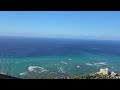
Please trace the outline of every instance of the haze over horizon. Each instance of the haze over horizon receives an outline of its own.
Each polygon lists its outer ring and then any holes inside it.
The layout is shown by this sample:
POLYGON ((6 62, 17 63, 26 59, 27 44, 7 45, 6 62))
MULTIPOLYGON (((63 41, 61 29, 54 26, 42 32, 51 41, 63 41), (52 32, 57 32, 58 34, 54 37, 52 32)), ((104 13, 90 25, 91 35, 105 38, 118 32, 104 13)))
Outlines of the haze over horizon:
POLYGON ((105 39, 114 40, 120 40, 120 12, 118 11, 0 11, 0 36, 9 36, 28 37, 38 37, 57 38, 66 38, 85 39, 100 39, 107 40, 105 39))

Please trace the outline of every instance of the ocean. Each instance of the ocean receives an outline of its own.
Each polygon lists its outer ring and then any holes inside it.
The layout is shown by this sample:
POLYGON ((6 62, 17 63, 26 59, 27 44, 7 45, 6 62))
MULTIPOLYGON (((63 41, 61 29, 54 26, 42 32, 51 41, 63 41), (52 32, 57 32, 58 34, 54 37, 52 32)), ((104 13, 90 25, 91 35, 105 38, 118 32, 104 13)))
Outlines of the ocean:
POLYGON ((32 38, 4 37, 0 37, 0 73, 9 75, 21 78, 29 79, 34 78, 36 79, 41 78, 52 78, 68 76, 71 77, 84 75, 92 73, 99 71, 100 68, 109 68, 110 71, 113 71, 120 72, 120 41, 104 40, 92 40, 72 39, 67 39, 47 38, 32 38))

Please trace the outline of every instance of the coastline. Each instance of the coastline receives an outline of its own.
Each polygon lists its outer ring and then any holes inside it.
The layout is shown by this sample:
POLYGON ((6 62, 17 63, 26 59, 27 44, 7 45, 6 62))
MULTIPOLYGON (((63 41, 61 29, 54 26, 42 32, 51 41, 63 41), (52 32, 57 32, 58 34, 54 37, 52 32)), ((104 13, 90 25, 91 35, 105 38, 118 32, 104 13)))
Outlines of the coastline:
POLYGON ((7 75, 0 74, 0 79, 22 79, 20 78, 14 77, 7 75))
MULTIPOLYGON (((100 69, 100 71, 95 73, 88 74, 83 76, 79 76, 67 77, 69 76, 63 77, 65 76, 61 77, 57 77, 53 78, 48 77, 44 78, 35 78, 38 79, 120 79, 120 74, 112 71, 113 72, 109 72, 108 68, 104 68, 106 69, 100 69)), ((21 79, 23 78, 19 78, 6 75, 2 74, 0 74, 0 79, 21 79)), ((27 79, 34 79, 32 78, 26 78, 27 79)), ((24 79, 25 79, 25 78, 24 78, 24 79)))

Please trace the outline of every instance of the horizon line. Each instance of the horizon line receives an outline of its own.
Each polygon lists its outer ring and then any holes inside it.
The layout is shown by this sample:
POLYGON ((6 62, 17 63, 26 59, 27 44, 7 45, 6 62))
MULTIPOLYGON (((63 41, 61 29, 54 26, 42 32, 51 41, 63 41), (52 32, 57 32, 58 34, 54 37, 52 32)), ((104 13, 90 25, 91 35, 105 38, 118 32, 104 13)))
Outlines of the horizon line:
POLYGON ((32 36, 34 37, 30 36, 0 36, 1 37, 8 38, 6 37, 17 38, 30 38, 28 39, 32 38, 41 39, 41 38, 54 39, 66 39, 79 40, 97 40, 110 41, 120 41, 119 39, 94 39, 82 38, 76 38, 64 37, 42 37, 44 36, 40 37, 36 37, 32 36))

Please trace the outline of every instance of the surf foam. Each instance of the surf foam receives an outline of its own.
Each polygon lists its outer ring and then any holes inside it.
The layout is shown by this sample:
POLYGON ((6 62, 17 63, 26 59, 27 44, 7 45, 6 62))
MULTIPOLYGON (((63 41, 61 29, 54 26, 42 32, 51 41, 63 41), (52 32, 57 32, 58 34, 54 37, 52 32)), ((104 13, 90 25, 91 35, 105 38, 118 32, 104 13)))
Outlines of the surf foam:
POLYGON ((49 70, 46 69, 38 66, 29 66, 28 69, 29 72, 34 72, 32 71, 36 72, 36 68, 37 69, 39 73, 45 72, 49 70))
POLYGON ((71 60, 73 59, 68 59, 71 60))
POLYGON ((86 65, 92 66, 96 66, 107 65, 107 62, 103 62, 95 63, 88 63, 90 62, 86 63, 86 65))
POLYGON ((67 62, 61 61, 59 61, 63 64, 67 64, 67 62))
POLYGON ((26 75, 28 73, 26 72, 22 72, 24 73, 20 73, 20 75, 26 75))
POLYGON ((59 67, 57 68, 59 69, 58 72, 63 73, 65 74, 65 70, 64 72, 63 68, 59 67))
POLYGON ((78 65, 75 67, 80 68, 80 66, 78 65))

